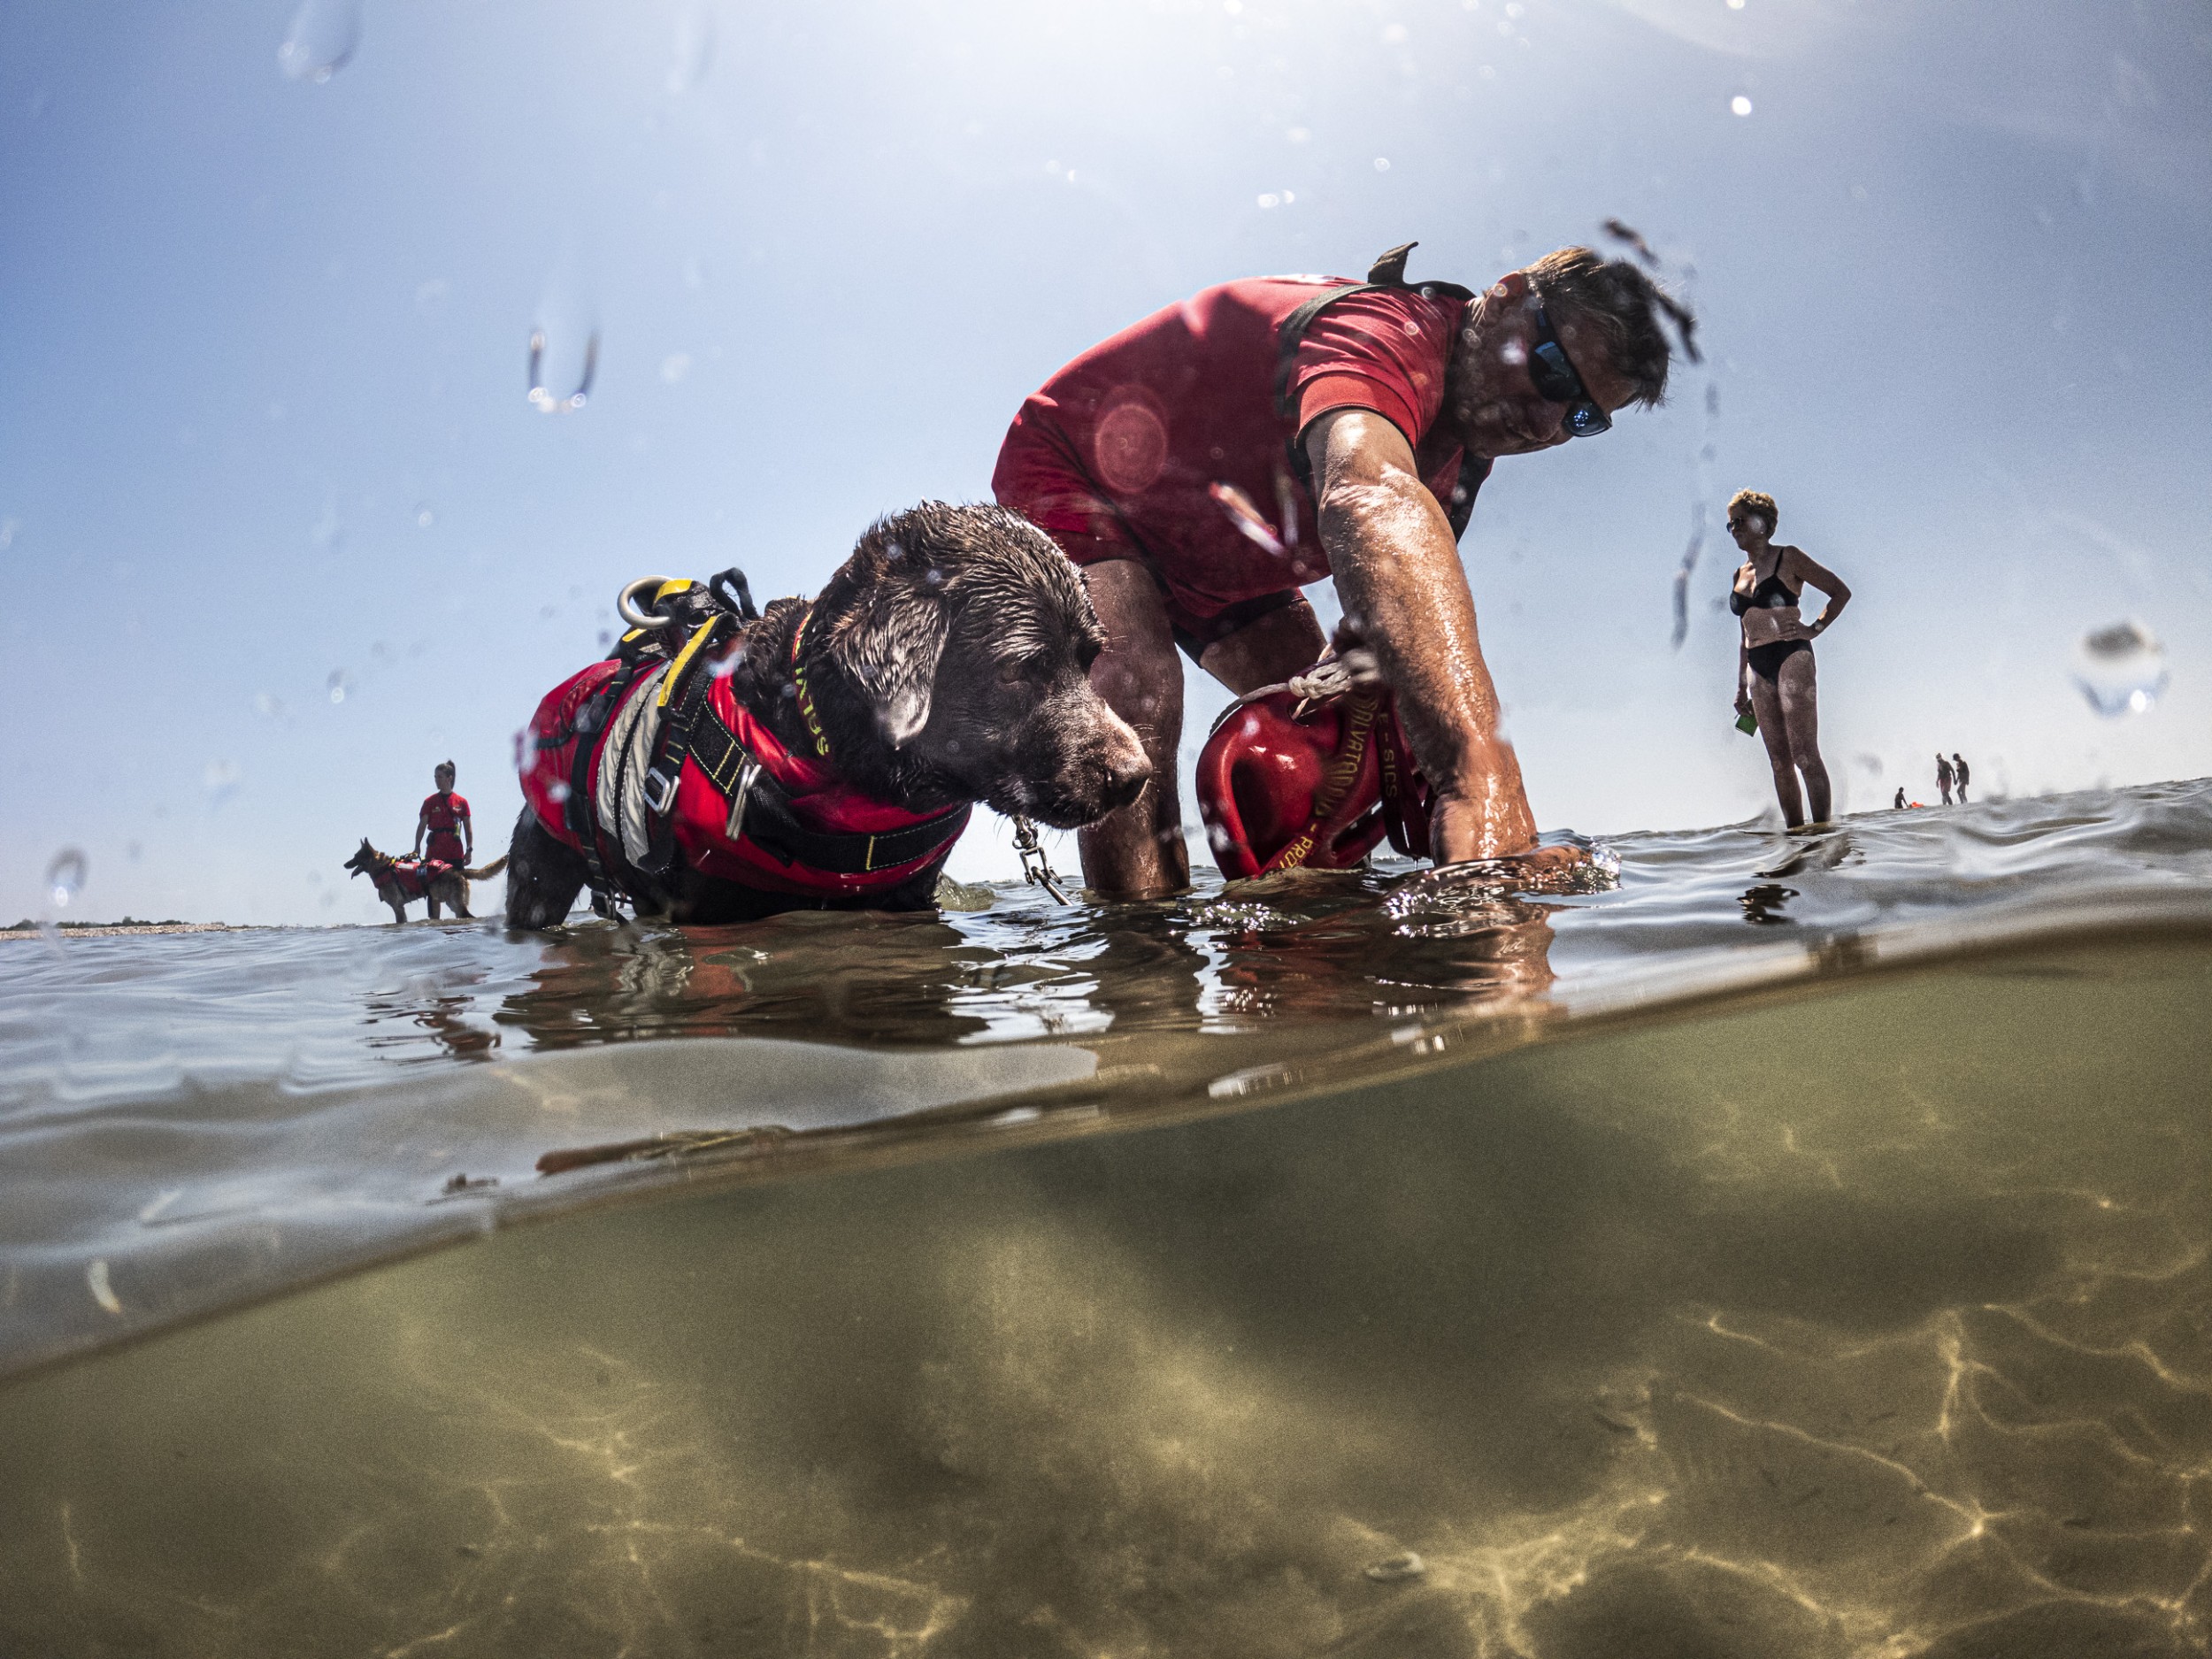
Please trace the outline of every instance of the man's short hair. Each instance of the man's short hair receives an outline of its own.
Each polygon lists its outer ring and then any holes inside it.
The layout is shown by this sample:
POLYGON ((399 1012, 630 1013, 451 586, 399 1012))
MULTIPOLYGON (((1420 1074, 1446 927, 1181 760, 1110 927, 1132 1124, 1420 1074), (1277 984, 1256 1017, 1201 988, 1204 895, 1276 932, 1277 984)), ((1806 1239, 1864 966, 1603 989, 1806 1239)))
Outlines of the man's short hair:
POLYGON ((1727 503, 1726 515, 1732 518, 1740 507, 1746 508, 1764 519, 1767 534, 1770 535, 1778 526, 1778 512, 1774 497, 1763 492, 1744 489, 1732 495, 1727 503))
POLYGON ((1672 321, 1691 362, 1701 361, 1694 339, 1696 319, 1633 263, 1607 259, 1586 246, 1558 249, 1525 268, 1525 275, 1547 307, 1566 310, 1601 335, 1609 365, 1632 387, 1631 403, 1651 407, 1663 401, 1671 359, 1671 344, 1660 319, 1672 321))

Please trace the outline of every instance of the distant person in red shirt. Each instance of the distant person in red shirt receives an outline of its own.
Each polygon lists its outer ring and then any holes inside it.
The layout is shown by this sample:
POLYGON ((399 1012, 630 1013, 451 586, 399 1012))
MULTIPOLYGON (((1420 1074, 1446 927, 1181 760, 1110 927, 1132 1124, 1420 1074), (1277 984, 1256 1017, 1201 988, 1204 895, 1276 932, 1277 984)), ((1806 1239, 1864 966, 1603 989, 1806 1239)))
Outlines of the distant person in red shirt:
POLYGON ((462 869, 472 855, 472 827, 468 802, 453 791, 457 774, 451 760, 438 764, 433 772, 437 791, 425 799, 419 810, 414 849, 416 857, 426 856, 462 869), (426 850, 424 844, 426 832, 429 839, 426 850))
MULTIPOLYGON (((1316 275, 1251 279, 1212 288, 1152 315, 1076 358, 1024 403, 1003 443, 993 480, 997 500, 1039 523, 1080 566, 1110 641, 1092 670, 1094 685, 1144 739, 1155 777, 1137 801, 1079 834, 1086 882, 1105 897, 1156 897, 1188 884, 1175 771, 1183 714, 1178 647, 1237 693, 1282 681, 1319 658, 1325 641, 1299 587, 1333 575, 1351 638, 1374 651, 1434 796, 1431 835, 1438 864, 1532 853, 1537 832, 1478 638, 1474 606, 1455 543, 1493 460, 1606 431, 1617 409, 1661 401, 1672 355, 1661 315, 1687 333, 1692 319, 1633 265, 1571 247, 1506 275, 1479 296, 1448 283, 1407 283, 1404 248, 1382 256, 1364 285, 1316 275)), ((1534 855, 1534 863, 1572 858, 1561 849, 1534 855)))

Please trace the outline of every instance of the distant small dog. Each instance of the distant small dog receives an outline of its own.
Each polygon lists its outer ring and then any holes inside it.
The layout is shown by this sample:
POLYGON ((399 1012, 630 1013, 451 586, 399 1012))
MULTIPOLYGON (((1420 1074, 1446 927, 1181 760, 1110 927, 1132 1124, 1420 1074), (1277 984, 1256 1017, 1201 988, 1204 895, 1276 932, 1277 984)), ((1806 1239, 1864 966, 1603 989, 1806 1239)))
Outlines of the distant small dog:
POLYGON ((510 849, 509 924, 534 929, 557 925, 587 885, 608 911, 615 895, 680 923, 740 922, 798 908, 932 910, 941 868, 976 803, 1063 828, 1087 825, 1137 796, 1151 771, 1135 732, 1093 690, 1087 673, 1105 639, 1076 569, 1040 529, 1003 508, 928 503, 873 526, 814 601, 779 600, 757 618, 734 571, 707 584, 664 582, 649 615, 624 614, 637 625, 611 657, 572 677, 544 699, 525 737, 524 805, 510 849))
POLYGON ((449 907, 459 918, 473 919, 467 904, 470 880, 491 879, 505 868, 508 859, 504 855, 484 867, 463 868, 435 860, 404 859, 376 850, 365 836, 357 852, 344 865, 353 875, 370 874, 380 899, 392 908, 396 922, 405 923, 407 903, 426 900, 430 919, 439 919, 442 904, 449 907))

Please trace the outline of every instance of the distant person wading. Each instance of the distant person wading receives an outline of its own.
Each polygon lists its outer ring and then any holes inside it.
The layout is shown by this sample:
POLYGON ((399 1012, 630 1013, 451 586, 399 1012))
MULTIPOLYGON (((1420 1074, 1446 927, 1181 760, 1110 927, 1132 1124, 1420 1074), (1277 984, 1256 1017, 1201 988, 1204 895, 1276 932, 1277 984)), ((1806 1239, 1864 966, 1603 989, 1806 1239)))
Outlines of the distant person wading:
POLYGON ((1954 770, 1950 763, 1940 751, 1936 751, 1936 776, 1942 805, 1952 805, 1955 778, 1954 770))
POLYGON ((1754 713, 1770 759, 1778 803, 1788 827, 1804 826, 1808 804, 1813 823, 1828 822, 1832 808, 1831 783, 1817 748, 1816 681, 1810 641, 1831 626, 1850 600, 1848 587, 1798 548, 1771 542, 1779 512, 1771 495, 1744 489, 1728 503, 1726 528, 1747 559, 1736 573, 1729 604, 1742 621, 1736 711, 1754 713), (1820 617, 1809 626, 1801 621, 1798 601, 1808 585, 1829 596, 1820 617))
POLYGON ((434 792, 420 804, 413 855, 461 868, 472 855, 472 826, 468 802, 453 791, 457 777, 454 763, 449 760, 434 768, 434 792))

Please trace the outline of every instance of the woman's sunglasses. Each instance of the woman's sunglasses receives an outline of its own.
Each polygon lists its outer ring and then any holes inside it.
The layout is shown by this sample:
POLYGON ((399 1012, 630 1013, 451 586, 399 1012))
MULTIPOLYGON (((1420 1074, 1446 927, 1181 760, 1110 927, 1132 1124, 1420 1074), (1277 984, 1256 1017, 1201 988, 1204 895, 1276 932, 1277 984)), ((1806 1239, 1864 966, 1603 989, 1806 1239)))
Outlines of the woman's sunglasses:
POLYGON ((1571 437, 1594 435, 1611 429, 1610 416, 1590 396, 1559 342, 1540 302, 1536 307, 1537 342, 1529 355, 1528 371, 1532 383, 1545 401, 1565 405, 1564 427, 1571 437))

